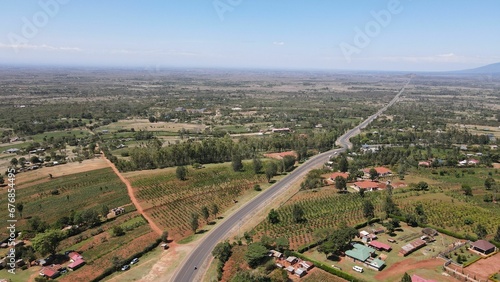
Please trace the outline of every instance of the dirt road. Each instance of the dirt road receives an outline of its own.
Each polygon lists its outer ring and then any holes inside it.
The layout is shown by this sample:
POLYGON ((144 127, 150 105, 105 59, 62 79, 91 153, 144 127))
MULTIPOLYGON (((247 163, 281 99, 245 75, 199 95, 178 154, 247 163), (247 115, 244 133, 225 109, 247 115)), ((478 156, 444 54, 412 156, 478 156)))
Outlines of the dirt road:
MULTIPOLYGON (((153 231, 155 231, 160 236, 163 232, 156 224, 143 210, 136 197, 135 197, 133 189, 130 183, 119 171, 116 167, 111 161, 104 157, 107 162, 109 165, 124 184, 126 185, 129 197, 139 213, 143 215, 143 216, 148 222, 153 231)), ((104 153, 101 154, 104 156, 104 153)))

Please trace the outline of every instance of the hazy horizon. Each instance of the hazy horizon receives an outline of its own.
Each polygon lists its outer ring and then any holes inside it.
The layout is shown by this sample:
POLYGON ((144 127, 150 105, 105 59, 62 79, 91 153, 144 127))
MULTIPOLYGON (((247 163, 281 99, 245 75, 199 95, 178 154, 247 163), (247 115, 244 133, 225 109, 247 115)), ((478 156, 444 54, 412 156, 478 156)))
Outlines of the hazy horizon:
POLYGON ((500 38, 494 35, 500 22, 496 1, 473 2, 469 1, 442 1, 438 2, 401 0, 336 2, 317 1, 307 2, 297 1, 277 2, 234 0, 199 1, 195 3, 184 1, 150 1, 146 3, 129 1, 105 1, 40 0, 36 1, 4 1, 0 16, 5 20, 0 29, 0 64, 29 66, 108 67, 150 69, 173 68, 211 68, 301 70, 376 71, 429 72, 463 70, 500 62, 500 38))

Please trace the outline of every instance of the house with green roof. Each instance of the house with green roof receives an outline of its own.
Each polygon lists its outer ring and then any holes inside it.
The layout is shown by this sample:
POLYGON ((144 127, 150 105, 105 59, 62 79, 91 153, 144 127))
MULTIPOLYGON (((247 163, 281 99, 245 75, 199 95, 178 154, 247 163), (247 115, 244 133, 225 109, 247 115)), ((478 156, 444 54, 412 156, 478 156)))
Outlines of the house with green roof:
POLYGON ((385 266, 385 262, 378 258, 374 258, 376 249, 357 243, 353 244, 353 249, 349 250, 345 252, 346 256, 350 257, 354 262, 358 261, 363 263, 369 267, 377 270, 381 270, 385 266))
POLYGON ((357 261, 364 262, 369 258, 375 253, 375 249, 366 246, 361 244, 357 243, 353 244, 353 249, 349 250, 345 252, 346 256, 351 257, 355 263, 357 261))

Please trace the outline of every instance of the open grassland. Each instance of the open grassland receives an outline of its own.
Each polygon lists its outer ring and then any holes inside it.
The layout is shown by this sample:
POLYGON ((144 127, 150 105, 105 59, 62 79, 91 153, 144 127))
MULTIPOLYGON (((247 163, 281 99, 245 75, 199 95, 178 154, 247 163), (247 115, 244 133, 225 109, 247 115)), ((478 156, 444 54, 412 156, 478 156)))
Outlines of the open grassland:
MULTIPOLYGON (((255 175, 250 164, 244 162, 244 172, 234 172, 229 163, 223 164, 208 165, 202 169, 195 169, 189 168, 188 176, 186 181, 181 181, 176 178, 175 168, 165 169, 138 173, 134 172, 123 174, 130 180, 142 207, 160 227, 166 229, 175 240, 192 234, 190 226, 190 218, 192 213, 199 213, 201 226, 208 223, 201 219, 201 208, 206 205, 210 210, 214 203, 219 207, 219 215, 235 204, 232 200, 238 200, 241 195, 252 189, 255 184, 265 182, 264 174, 255 175)), ((209 221, 214 219, 214 215, 210 215, 209 221)))
MULTIPOLYGON (((70 215, 71 211, 81 211, 106 205, 110 208, 126 205, 130 202, 125 186, 109 167, 95 170, 83 172, 54 178, 47 181, 33 181, 26 184, 18 183, 16 195, 16 202, 23 202, 24 208, 22 214, 24 218, 35 216, 40 216, 45 221, 52 223, 56 222, 59 218, 70 215)), ((26 224, 26 220, 20 219, 18 214, 18 229, 22 229, 26 224)), ((7 218, 7 209, 0 210, 0 217, 7 218)), ((2 193, 2 198, 6 198, 6 194, 2 193)), ((6 235, 6 231, 2 230, 2 235, 6 235)))

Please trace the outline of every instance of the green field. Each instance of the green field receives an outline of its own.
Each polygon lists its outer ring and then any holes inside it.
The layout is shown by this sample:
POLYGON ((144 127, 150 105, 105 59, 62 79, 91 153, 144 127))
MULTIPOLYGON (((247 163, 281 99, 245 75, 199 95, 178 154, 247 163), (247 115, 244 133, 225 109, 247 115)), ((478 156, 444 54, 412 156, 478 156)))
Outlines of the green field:
POLYGON ((314 242, 318 239, 314 234, 315 231, 334 228, 343 221, 352 226, 364 221, 362 210, 362 203, 364 199, 369 199, 373 202, 376 208, 376 213, 380 212, 380 205, 378 204, 380 193, 366 193, 363 200, 357 193, 343 194, 338 194, 336 188, 324 188, 317 191, 302 191, 297 194, 289 201, 277 210, 279 215, 280 223, 272 224, 266 220, 262 222, 254 229, 256 234, 266 234, 273 238, 284 236, 289 239, 291 248, 296 249, 300 247, 314 242), (304 209, 304 216, 307 222, 298 223, 294 222, 292 216, 292 207, 295 203, 304 209))
MULTIPOLYGON (((109 167, 92 171, 84 172, 56 178, 45 181, 41 183, 38 182, 26 184, 19 184, 16 196, 16 201, 24 203, 23 218, 38 216, 49 223, 53 223, 63 216, 69 216, 72 210, 79 212, 92 208, 98 208, 102 205, 106 205, 110 208, 121 206, 130 203, 130 201, 125 186, 109 167), (51 193, 56 190, 58 191, 58 196, 51 193)), ((26 226, 26 220, 20 220, 17 227, 21 229, 26 226)), ((7 218, 7 209, 1 209, 0 216, 7 218)), ((4 236, 6 233, 2 230, 4 236)))
MULTIPOLYGON (((136 194, 146 212, 162 227, 166 229, 175 238, 179 239, 188 235, 192 234, 189 225, 191 213, 199 213, 201 226, 207 223, 201 217, 201 207, 206 206, 210 209, 214 202, 219 208, 219 215, 234 204, 233 200, 237 199, 246 191, 252 189, 254 184, 265 182, 264 174, 255 175, 250 163, 244 163, 244 171, 234 172, 229 163, 222 164, 208 165, 202 169, 189 168, 188 176, 186 181, 181 181, 176 178, 175 168, 164 169, 160 172, 154 171, 148 174, 139 174, 133 173, 129 174, 132 185, 136 190, 136 194)), ((209 220, 215 219, 212 214, 209 220)))

